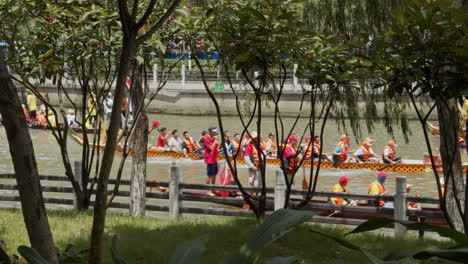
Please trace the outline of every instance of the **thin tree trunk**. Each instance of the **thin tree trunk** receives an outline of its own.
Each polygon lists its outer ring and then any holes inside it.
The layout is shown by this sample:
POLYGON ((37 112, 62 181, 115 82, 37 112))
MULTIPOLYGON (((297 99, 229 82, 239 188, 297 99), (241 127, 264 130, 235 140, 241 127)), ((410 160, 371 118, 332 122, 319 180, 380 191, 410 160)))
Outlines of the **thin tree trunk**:
POLYGON ((58 259, 44 204, 35 156, 32 142, 23 113, 17 90, 9 76, 8 70, 4 58, 4 52, 0 47, 0 112, 2 116, 9 143, 11 156, 14 167, 16 179, 21 201, 21 206, 24 220, 32 248, 36 249, 40 255, 50 263, 58 263, 58 259))
POLYGON ((102 162, 98 178, 96 194, 96 199, 94 208, 93 225, 91 237, 91 245, 90 250, 89 263, 94 264, 102 263, 103 236, 106 216, 108 189, 107 191, 110 172, 111 171, 114 157, 114 153, 117 142, 117 133, 119 129, 121 120, 121 114, 122 100, 124 96, 126 78, 130 70, 131 61, 135 54, 137 48, 135 35, 131 35, 124 38, 123 43, 122 52, 119 60, 119 64, 117 80, 113 107, 108 131, 106 144, 103 155, 102 162))
MULTIPOLYGON (((148 135, 148 120, 145 109, 141 108, 142 113, 140 115, 135 126, 132 138, 132 165, 131 174, 130 197, 130 214, 137 217, 145 215, 145 199, 146 177, 146 170, 148 135)), ((144 102, 144 95, 142 81, 142 76, 144 67, 143 65, 138 67, 139 68, 136 72, 136 76, 134 76, 133 86, 130 91, 133 107, 133 109, 140 109, 140 107, 144 102)))
POLYGON ((462 215, 463 215, 465 194, 464 185, 464 177, 458 140, 459 130, 458 116, 455 112, 451 112, 451 109, 456 109, 455 103, 454 99, 450 99, 445 103, 440 100, 437 102, 437 106, 440 131, 440 151, 443 167, 443 174, 445 179, 446 189, 446 194, 444 195, 447 211, 451 219, 456 230, 463 232, 464 230, 464 223, 462 215))

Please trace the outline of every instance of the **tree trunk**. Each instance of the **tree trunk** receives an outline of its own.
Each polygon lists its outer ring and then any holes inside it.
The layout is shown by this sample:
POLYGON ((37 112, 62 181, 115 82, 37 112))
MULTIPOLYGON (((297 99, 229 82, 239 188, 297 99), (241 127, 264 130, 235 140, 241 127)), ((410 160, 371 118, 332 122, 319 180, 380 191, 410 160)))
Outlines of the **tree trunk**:
MULTIPOLYGON (((132 142, 132 167, 131 174, 130 197, 130 214, 137 217, 145 215, 145 201, 146 179, 146 170, 148 135, 148 120, 145 109, 141 108, 141 114, 135 125, 134 131, 131 142, 132 142)), ((144 103, 144 95, 142 81, 142 77, 144 66, 139 66, 139 68, 134 79, 130 92, 134 111, 136 116, 136 112, 144 103)))
POLYGON ((136 42, 136 35, 129 34, 131 36, 124 37, 122 51, 119 61, 118 73, 116 87, 109 128, 107 134, 107 139, 98 178, 94 210, 92 234, 91 235, 91 245, 90 250, 89 263, 94 264, 102 263, 102 257, 103 237, 106 215, 108 190, 107 190, 110 172, 111 171, 114 157, 114 153, 117 142, 117 133, 119 129, 121 120, 121 114, 122 100, 124 96, 126 78, 130 71, 131 61, 135 55, 137 47, 136 42))
POLYGON ((448 99, 445 104, 442 100, 438 100, 437 107, 440 131, 440 151, 443 167, 443 173, 446 185, 445 204, 450 218, 455 229, 464 233, 464 223, 462 213, 464 209, 464 202, 465 195, 462 165, 458 141, 459 131, 458 114, 451 109, 456 109, 455 99, 448 99))
POLYGON ((31 138, 29 132, 18 95, 18 92, 9 75, 4 56, 4 51, 0 47, 0 110, 8 139, 12 161, 14 166, 15 176, 19 191, 23 216, 32 248, 36 249, 40 255, 50 263, 58 263, 58 259, 44 204, 35 156, 31 138))

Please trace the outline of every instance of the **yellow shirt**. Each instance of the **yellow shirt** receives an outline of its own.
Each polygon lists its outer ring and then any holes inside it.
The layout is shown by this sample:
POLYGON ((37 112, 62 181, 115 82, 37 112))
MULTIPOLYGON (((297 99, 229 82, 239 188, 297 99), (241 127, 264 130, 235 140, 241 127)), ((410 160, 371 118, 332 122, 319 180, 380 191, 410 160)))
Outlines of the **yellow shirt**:
POLYGON ((31 94, 30 93, 27 97, 27 103, 29 111, 36 111, 37 109, 37 100, 35 95, 31 94))
POLYGON ((49 125, 54 128, 56 127, 56 123, 55 116, 53 115, 49 116, 48 115, 49 125))
MULTIPOLYGON (((341 185, 340 184, 336 184, 331 190, 331 192, 347 192, 347 189, 341 185)), ((331 198, 332 202, 335 204, 339 205, 343 205, 344 203, 344 199, 342 198, 331 198)))
POLYGON ((368 195, 369 194, 376 195, 381 194, 381 192, 380 183, 376 182, 373 182, 369 187, 368 195))
POLYGON ((97 110, 96 101, 92 98, 91 97, 88 101, 87 105, 90 117, 91 116, 96 116, 97 112, 97 110))

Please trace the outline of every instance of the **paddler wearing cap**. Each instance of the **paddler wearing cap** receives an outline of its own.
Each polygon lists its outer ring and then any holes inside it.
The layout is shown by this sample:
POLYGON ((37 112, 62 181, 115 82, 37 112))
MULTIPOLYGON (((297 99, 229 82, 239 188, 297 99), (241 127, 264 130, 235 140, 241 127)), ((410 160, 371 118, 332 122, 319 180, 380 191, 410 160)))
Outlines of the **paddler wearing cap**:
POLYGON ((384 148, 382 152, 382 159, 384 163, 391 164, 401 163, 401 157, 396 157, 396 153, 395 148, 396 147, 398 146, 394 140, 390 140, 384 148))
POLYGON ((260 157, 261 153, 259 153, 258 147, 260 147, 260 139, 256 131, 252 131, 254 132, 250 132, 251 139, 249 143, 245 146, 245 150, 243 155, 246 163, 249 169, 249 176, 248 180, 250 186, 257 187, 261 186, 262 182, 261 181, 261 173, 260 168, 261 166, 260 161, 260 157))
MULTIPOLYGON (((372 182, 369 187, 368 192, 368 194, 375 195, 382 195, 386 194, 386 189, 384 185, 388 175, 388 173, 383 172, 379 172, 377 175, 376 181, 372 182)), ((377 206, 381 207, 385 205, 385 201, 379 200, 381 201, 372 200, 368 200, 368 204, 372 206, 377 206)))
POLYGON ((287 175, 288 181, 292 184, 291 180, 295 172, 296 172, 299 162, 298 160, 303 157, 302 156, 301 152, 297 151, 297 148, 298 138, 295 134, 291 134, 288 138, 288 142, 284 148, 283 152, 282 163, 282 167, 285 171, 287 175))
POLYGON ((367 138, 363 141, 362 145, 357 148, 353 155, 358 163, 371 162, 376 158, 378 162, 379 158, 378 155, 375 154, 372 149, 372 145, 374 141, 373 139, 367 138))
POLYGON ((208 127, 208 135, 204 139, 204 160, 207 166, 207 179, 206 184, 215 184, 216 176, 218 172, 218 164, 217 160, 219 151, 219 146, 220 144, 218 138, 218 130, 215 126, 208 127))
MULTIPOLYGON (((349 178, 344 176, 341 176, 338 181, 338 182, 331 190, 331 192, 347 193, 348 192, 347 187, 348 182, 352 179, 349 178)), ((348 205, 353 206, 357 205, 357 201, 348 201, 347 199, 343 198, 333 198, 333 197, 329 199, 331 200, 333 204, 340 205, 348 205)))

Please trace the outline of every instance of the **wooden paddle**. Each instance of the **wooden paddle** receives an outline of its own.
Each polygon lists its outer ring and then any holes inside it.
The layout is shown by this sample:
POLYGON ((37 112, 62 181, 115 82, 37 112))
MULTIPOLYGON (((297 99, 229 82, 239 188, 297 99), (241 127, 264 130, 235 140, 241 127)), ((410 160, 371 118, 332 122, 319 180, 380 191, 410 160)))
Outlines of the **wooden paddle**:
MULTIPOLYGON (((389 164, 388 164, 385 166, 379 169, 378 171, 382 171, 389 167, 395 165, 391 163, 389 164)), ((399 163, 396 164, 401 164, 401 162, 403 159, 407 159, 405 158, 401 158, 399 162, 399 163)))

